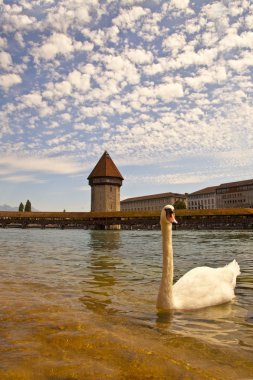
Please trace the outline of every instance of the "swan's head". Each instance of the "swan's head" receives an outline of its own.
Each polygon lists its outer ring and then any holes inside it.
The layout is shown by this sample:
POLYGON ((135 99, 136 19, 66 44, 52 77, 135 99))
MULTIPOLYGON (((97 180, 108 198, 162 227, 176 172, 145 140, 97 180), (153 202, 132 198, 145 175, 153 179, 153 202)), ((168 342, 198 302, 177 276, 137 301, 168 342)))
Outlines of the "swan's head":
POLYGON ((166 224, 170 223, 173 224, 177 224, 177 222, 175 218, 175 210, 173 206, 171 205, 168 205, 164 206, 161 212, 160 223, 161 224, 166 224))

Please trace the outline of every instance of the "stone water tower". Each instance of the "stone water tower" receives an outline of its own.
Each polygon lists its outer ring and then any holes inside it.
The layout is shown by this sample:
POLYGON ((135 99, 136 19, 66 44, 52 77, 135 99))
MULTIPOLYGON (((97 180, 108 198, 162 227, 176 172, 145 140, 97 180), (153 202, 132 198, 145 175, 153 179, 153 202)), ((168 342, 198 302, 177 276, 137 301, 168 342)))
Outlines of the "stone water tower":
POLYGON ((91 187, 91 211, 120 211, 120 188, 124 179, 111 158, 106 150, 88 177, 89 183, 91 187))

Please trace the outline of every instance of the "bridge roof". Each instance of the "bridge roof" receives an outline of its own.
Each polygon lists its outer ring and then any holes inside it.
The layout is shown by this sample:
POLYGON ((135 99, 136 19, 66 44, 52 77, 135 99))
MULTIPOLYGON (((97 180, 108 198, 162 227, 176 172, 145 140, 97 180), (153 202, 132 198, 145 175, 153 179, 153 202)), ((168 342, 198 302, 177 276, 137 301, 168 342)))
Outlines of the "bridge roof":
POLYGON ((119 178, 122 180, 124 179, 120 172, 111 158, 108 152, 106 151, 105 151, 96 165, 88 177, 88 180, 97 177, 110 177, 119 178))

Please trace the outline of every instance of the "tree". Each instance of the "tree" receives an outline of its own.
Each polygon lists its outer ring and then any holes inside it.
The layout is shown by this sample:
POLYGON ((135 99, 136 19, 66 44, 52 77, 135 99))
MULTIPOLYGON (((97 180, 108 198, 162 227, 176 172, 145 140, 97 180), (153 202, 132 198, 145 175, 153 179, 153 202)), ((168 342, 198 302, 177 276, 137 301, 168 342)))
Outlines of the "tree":
POLYGON ((186 205, 184 201, 182 200, 177 200, 174 204, 174 208, 177 209, 186 209, 186 205))
POLYGON ((28 200, 27 200, 24 211, 27 212, 31 212, 31 202, 28 200))
POLYGON ((24 210, 24 204, 21 202, 19 206, 18 212, 19 210, 19 212, 23 212, 24 210))

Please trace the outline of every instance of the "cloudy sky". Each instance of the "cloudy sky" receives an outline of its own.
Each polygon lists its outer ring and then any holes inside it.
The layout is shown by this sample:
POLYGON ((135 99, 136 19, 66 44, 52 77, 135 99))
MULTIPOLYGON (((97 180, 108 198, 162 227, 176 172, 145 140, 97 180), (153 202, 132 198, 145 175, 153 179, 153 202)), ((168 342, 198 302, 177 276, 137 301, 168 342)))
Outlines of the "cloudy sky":
POLYGON ((0 113, 0 204, 6 203, 15 206, 29 199, 34 207, 42 211, 47 210, 88 211, 90 206, 90 190, 86 179, 103 152, 107 150, 125 178, 121 192, 122 198, 171 191, 183 193, 226 182, 253 178, 253 0, 194 1, 184 0, 22 0, 18 1, 0 0, 0 71, 1 108, 0 113))

